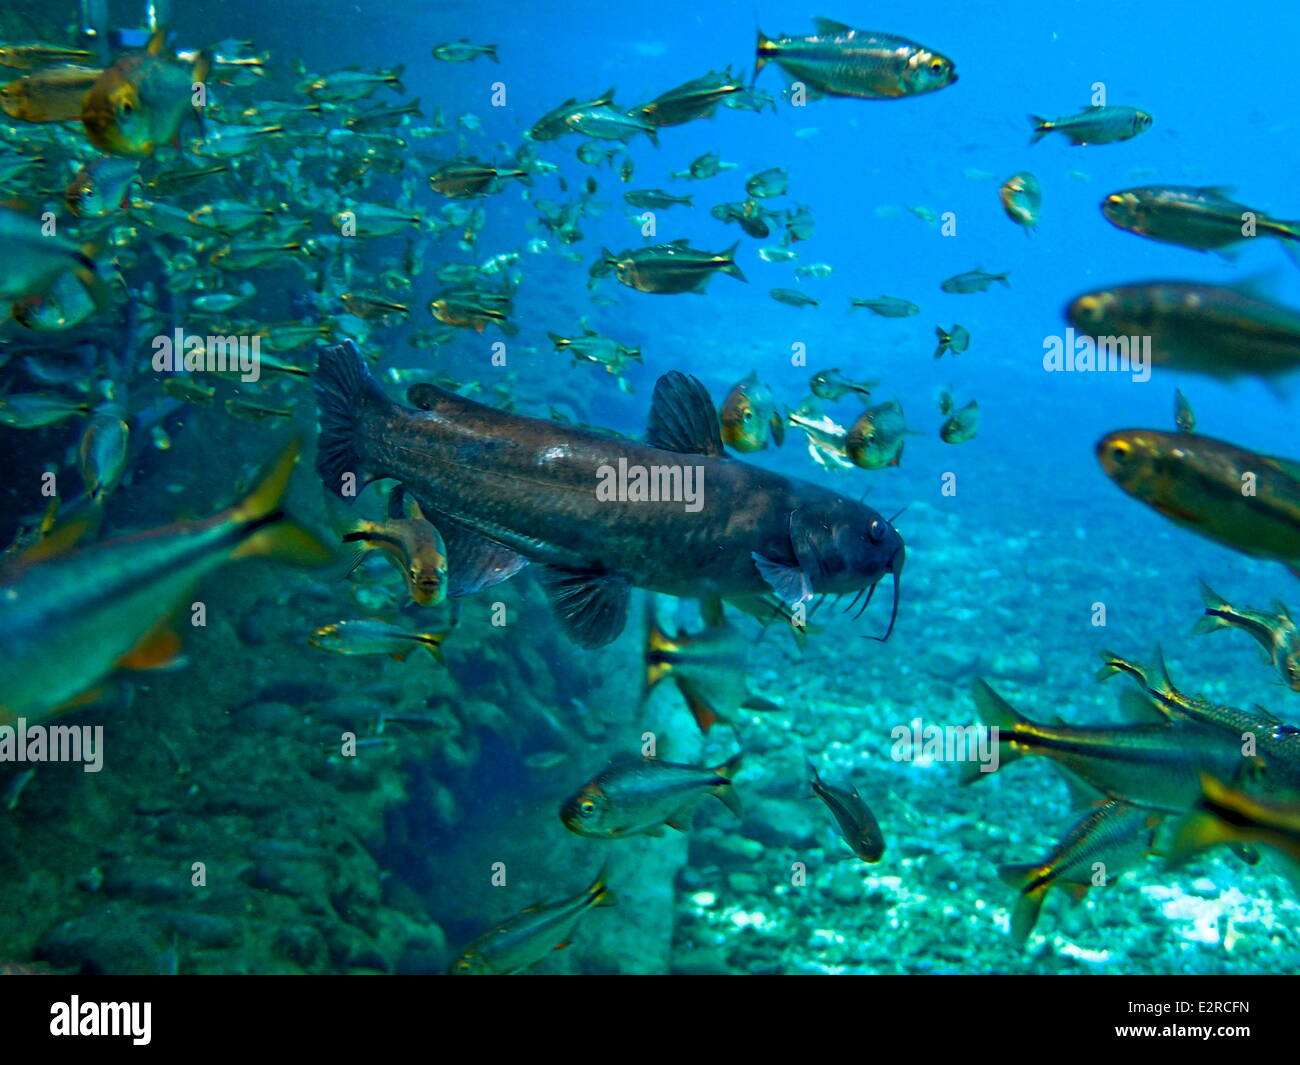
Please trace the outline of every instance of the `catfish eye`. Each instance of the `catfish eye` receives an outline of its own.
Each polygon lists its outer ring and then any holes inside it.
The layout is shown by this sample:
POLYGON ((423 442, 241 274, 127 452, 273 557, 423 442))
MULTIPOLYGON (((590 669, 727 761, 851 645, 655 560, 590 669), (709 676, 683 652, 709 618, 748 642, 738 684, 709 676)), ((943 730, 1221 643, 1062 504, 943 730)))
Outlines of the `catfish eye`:
POLYGON ((876 519, 871 522, 869 529, 869 533, 872 540, 879 543, 884 537, 885 533, 884 523, 880 519, 876 519))

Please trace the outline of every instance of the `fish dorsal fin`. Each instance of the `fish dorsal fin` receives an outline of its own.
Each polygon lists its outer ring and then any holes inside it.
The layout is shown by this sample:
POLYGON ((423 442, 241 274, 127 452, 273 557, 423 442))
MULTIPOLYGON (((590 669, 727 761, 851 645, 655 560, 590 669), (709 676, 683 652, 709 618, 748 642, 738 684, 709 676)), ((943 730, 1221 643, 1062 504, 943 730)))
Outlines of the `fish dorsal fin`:
POLYGON ((689 246, 689 238, 679 238, 679 239, 668 242, 668 245, 674 247, 680 247, 684 248, 689 246))
POLYGON ((1266 460, 1281 472, 1295 480, 1300 481, 1300 463, 1295 460, 1273 456, 1266 456, 1266 460))
POLYGON ((700 454, 717 457, 724 453, 718 418, 706 389, 695 377, 671 371, 659 378, 655 387, 648 422, 647 443, 660 449, 683 454, 700 454))
POLYGON ((812 18, 818 34, 827 36, 845 33, 852 32, 852 28, 836 20, 831 19, 824 17, 819 16, 812 18))

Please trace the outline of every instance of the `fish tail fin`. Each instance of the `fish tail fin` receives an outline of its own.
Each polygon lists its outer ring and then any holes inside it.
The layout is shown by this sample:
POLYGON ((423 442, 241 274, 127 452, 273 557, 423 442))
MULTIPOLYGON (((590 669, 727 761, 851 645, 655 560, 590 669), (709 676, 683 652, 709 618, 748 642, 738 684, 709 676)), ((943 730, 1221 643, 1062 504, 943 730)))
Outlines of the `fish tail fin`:
POLYGON ((1099 681, 1122 672, 1133 676, 1144 689, 1148 684, 1145 669, 1141 666, 1131 662, 1109 651, 1102 651, 1103 665, 1094 678, 1099 681))
MULTIPOLYGON (((981 678, 974 683, 973 693, 979 715, 985 726, 1013 735, 1030 723, 981 678)), ((962 763, 961 783, 968 784, 998 769, 984 771, 982 763, 973 758, 962 763)), ((1000 735, 998 767, 1020 759, 1021 753, 1011 748, 1000 735)))
POLYGON ((607 887, 608 875, 608 861, 602 867, 586 893, 593 906, 600 907, 605 907, 617 905, 617 896, 607 887))
POLYGON ((998 875, 1003 882, 1019 890, 1020 894, 1013 909, 1011 921, 1011 934, 1016 943, 1023 946, 1036 924, 1051 882, 1041 878, 1041 869, 1034 865, 1005 865, 998 868, 998 875))
POLYGON ((1001 282, 1006 287, 1010 288, 1009 277, 1009 270, 997 276, 997 280, 1001 282))
POLYGON ((421 644, 439 664, 446 663, 440 646, 449 634, 449 630, 433 633, 421 633, 417 636, 421 644))
POLYGON ((711 792, 738 817, 743 817, 743 808, 739 797, 732 784, 732 780, 741 767, 743 756, 743 751, 733 755, 725 762, 714 769, 715 774, 723 780, 711 792))
POLYGON ((378 478, 368 464, 365 424, 370 413, 395 408, 368 370, 360 352, 350 339, 341 345, 325 349, 320 355, 313 381, 319 411, 320 431, 316 468, 328 490, 345 497, 353 497, 363 486, 378 478))
POLYGON ((1029 143, 1031 147, 1054 129, 1052 122, 1037 115, 1029 114, 1028 119, 1034 129, 1029 143))
POLYGON ((811 794, 816 794, 816 786, 821 784, 821 780, 820 775, 814 763, 805 752, 804 759, 808 777, 808 782, 811 794))
POLYGON ((1192 633, 1209 633, 1225 627, 1231 627, 1231 623, 1224 616, 1224 612, 1230 609, 1230 605, 1211 589, 1203 579, 1200 583, 1200 588, 1205 608, 1205 613, 1192 628, 1192 633))
POLYGON ((485 48, 484 54, 494 62, 500 63, 497 51, 498 45, 493 44, 484 46, 485 48))
POLYGON ((226 521, 246 527, 246 535, 242 536, 231 558, 270 557, 302 565, 319 565, 332 561, 335 553, 317 537, 284 513, 281 506, 284 494, 298 457, 299 445, 296 440, 290 443, 271 465, 268 471, 249 495, 226 511, 223 517, 226 521))
POLYGON ((648 694, 672 669, 672 664, 664 658, 666 653, 676 649, 676 644, 659 626, 655 612, 653 597, 648 596, 646 607, 646 638, 644 654, 645 670, 644 692, 648 694))
POLYGON ((772 42, 761 29, 756 27, 755 64, 751 86, 755 84, 759 74, 768 61, 768 57, 772 54, 772 42))
POLYGON ((724 264, 720 267, 720 271, 733 277, 740 281, 748 283, 748 279, 741 270, 734 260, 735 254, 740 244, 738 239, 732 246, 722 253, 725 259, 724 264))
POLYGON ((1230 824, 1207 809, 1195 809, 1182 819, 1170 845, 1167 857, 1170 867, 1179 866, 1206 849, 1221 844, 1230 844, 1239 842, 1238 838, 1230 824))

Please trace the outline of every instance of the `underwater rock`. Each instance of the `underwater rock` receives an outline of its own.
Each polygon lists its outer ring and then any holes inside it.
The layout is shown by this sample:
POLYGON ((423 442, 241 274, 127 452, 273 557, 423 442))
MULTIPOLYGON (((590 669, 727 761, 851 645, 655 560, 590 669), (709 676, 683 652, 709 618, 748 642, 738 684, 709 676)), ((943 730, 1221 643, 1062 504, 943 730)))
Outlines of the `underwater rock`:
POLYGON ((937 678, 951 682, 973 675, 979 669, 980 659, 978 651, 965 645, 953 643, 949 645, 933 649, 921 656, 918 665, 919 669, 937 678))
POLYGON ((785 798, 765 797, 747 802, 744 821, 741 826, 741 834, 768 847, 811 846, 816 844, 819 822, 815 816, 817 812, 810 802, 785 798))
POLYGON ((989 663, 989 672, 994 678, 1028 684, 1036 684, 1045 681, 1047 677, 1040 656, 1029 647, 1021 647, 1002 651, 995 655, 989 663))

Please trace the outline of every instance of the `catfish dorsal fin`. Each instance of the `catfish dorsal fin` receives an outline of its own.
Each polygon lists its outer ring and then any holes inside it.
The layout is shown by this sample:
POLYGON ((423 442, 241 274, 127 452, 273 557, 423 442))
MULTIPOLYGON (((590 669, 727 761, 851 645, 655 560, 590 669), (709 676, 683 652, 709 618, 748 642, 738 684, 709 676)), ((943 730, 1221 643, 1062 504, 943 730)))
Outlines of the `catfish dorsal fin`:
POLYGON ((718 417, 706 390, 697 378, 671 370, 659 378, 655 387, 648 422, 647 441, 651 446, 676 453, 699 454, 717 457, 723 454, 718 417))

